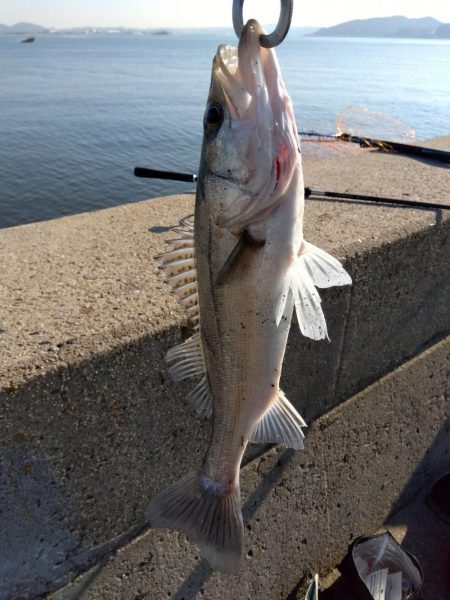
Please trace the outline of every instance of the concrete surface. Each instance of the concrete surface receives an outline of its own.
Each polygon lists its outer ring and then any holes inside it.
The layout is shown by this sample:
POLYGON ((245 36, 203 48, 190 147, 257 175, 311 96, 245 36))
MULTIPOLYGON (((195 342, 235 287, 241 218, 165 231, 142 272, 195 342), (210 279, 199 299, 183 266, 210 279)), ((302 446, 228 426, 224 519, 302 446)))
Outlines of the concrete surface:
MULTIPOLYGON (((309 572, 327 573, 342 559, 350 542, 357 536, 376 530, 382 522, 401 525, 410 538, 419 539, 424 530, 421 513, 411 511, 408 505, 418 492, 428 489, 436 476, 450 468, 450 450, 448 440, 450 429, 450 336, 433 347, 318 419, 308 430, 303 453, 274 447, 242 469, 243 510, 246 527, 245 567, 239 575, 224 576, 212 571, 182 534, 152 529, 124 547, 71 585, 52 595, 52 600, 158 600, 169 597, 175 600, 205 599, 209 600, 286 599, 309 572)), ((444 584, 443 568, 425 560, 423 564, 427 585, 437 578, 424 600, 447 600, 450 592, 436 586, 436 582, 444 584)), ((422 538, 420 558, 426 557, 426 549, 448 548, 448 539, 422 538)))
MULTIPOLYGON (((193 210, 192 196, 166 198, 0 231, 0 330, 0 598, 39 598, 130 539, 142 528, 144 511, 150 497, 202 457, 210 425, 197 419, 185 401, 186 386, 169 381, 162 359, 167 350, 189 331, 187 323, 151 258, 163 249, 168 227, 193 210)), ((309 422, 450 333, 450 220, 443 212, 308 200, 306 216, 306 238, 346 260, 355 282, 354 287, 323 292, 332 344, 303 341, 293 327, 282 382, 287 395, 309 422)), ((306 168, 306 185, 337 190, 450 200, 450 170, 401 157, 371 153, 310 164, 306 168)), ((433 440, 427 435, 420 438, 409 420, 402 433, 404 442, 419 437, 420 446, 399 454, 400 488, 406 485, 410 475, 409 460, 416 464, 433 440)), ((249 494, 273 459, 257 458, 263 449, 253 445, 248 456, 249 494)), ((191 548, 181 541, 179 549, 167 551, 165 568, 194 563, 191 548)), ((427 429, 435 435, 445 413, 438 407, 424 415, 427 429)), ((165 554, 178 534, 161 533, 160 552, 165 554)), ((391 418, 401 422, 400 405, 394 397, 391 418)), ((343 432, 344 445, 350 444, 352 427, 343 432)), ((303 476, 292 476, 292 486, 303 485, 303 476)), ((319 468, 311 467, 310 478, 323 476, 319 468)), ((450 147, 450 138, 433 142, 442 147, 450 147)), ((287 526, 290 520, 283 508, 279 518, 287 526)), ((397 491, 388 491, 390 503, 398 496, 397 491)), ((261 564, 254 561, 253 576, 261 564)), ((299 556, 307 550, 299 544, 299 556)))
MULTIPOLYGON (((430 484, 424 486, 416 497, 397 512, 388 516, 385 522, 379 531, 389 530, 399 543, 417 558, 422 568, 424 575, 423 579, 422 596, 423 600, 447 600, 450 596, 450 525, 439 518, 429 508, 425 500, 426 496, 430 491, 430 484)), ((351 584, 343 578, 338 569, 334 569, 328 576, 321 579, 321 600, 355 600, 351 584)), ((298 595, 299 600, 304 600, 304 596, 298 595)))

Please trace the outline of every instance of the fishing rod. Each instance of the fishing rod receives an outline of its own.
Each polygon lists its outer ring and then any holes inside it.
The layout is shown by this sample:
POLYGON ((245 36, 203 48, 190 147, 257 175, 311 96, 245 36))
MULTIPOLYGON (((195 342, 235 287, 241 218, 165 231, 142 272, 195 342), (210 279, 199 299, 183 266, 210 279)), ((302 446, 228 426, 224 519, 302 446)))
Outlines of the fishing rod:
MULTIPOLYGON (((346 200, 354 200, 396 205, 403 205, 418 208, 450 210, 450 203, 440 203, 424 201, 374 196, 362 194, 357 194, 345 192, 337 192, 313 188, 305 187, 305 198, 316 197, 320 198, 322 197, 346 200)), ((193 183, 197 181, 197 174, 184 173, 156 170, 144 167, 136 167, 134 170, 134 175, 142 178, 163 179, 193 183)))
POLYGON ((316 143, 327 142, 347 142, 358 145, 362 148, 370 148, 385 152, 392 152, 424 159, 432 159, 448 165, 450 164, 450 152, 417 144, 415 137, 415 131, 407 124, 387 114, 376 112, 363 105, 351 105, 343 108, 336 118, 335 129, 333 133, 323 133, 314 129, 298 131, 303 141, 316 143), (368 131, 373 133, 367 135, 368 131))
POLYGON ((398 142, 372 138, 355 135, 349 133, 323 134, 312 130, 310 131, 298 131, 301 136, 313 137, 324 140, 338 140, 357 144, 363 148, 373 148, 385 152, 394 152, 405 155, 415 156, 420 158, 436 160, 445 164, 450 164, 450 152, 438 149, 421 146, 398 142))

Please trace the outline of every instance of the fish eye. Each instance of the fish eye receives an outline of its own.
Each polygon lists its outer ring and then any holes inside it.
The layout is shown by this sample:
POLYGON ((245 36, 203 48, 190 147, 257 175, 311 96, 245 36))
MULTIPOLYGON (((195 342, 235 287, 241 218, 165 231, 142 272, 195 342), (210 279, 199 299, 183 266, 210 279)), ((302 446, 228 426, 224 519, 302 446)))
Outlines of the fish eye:
POLYGON ((223 119, 223 109, 221 105, 215 102, 211 102, 207 107, 204 120, 206 128, 211 131, 219 128, 222 123, 223 119))

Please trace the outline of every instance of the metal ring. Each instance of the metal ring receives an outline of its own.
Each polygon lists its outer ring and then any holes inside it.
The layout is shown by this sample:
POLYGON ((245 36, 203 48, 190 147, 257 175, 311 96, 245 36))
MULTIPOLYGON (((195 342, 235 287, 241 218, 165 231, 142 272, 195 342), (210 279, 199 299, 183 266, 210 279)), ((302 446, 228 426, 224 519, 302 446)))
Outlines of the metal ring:
MULTIPOLYGON (((292 18, 293 8, 293 0, 280 0, 281 7, 279 19, 275 29, 272 33, 260 36, 260 43, 263 47, 270 48, 276 47, 278 45, 284 40, 289 30, 292 18)), ((233 0, 232 15, 234 29, 238 38, 240 38, 244 25, 243 20, 243 6, 244 0, 233 0)))

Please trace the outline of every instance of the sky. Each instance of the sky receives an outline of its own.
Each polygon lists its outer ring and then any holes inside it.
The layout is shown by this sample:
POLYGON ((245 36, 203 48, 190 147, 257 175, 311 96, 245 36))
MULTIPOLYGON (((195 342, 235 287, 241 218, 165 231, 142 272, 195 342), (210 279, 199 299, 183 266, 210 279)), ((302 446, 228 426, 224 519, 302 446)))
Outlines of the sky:
MULTIPOLYGON (((70 0, 0 0, 0 22, 9 25, 22 21, 31 22, 48 27, 111 26, 172 28, 181 27, 232 27, 231 14, 232 0, 70 0)), ((431 16, 445 22, 450 22, 450 2, 446 0, 429 0, 425 3, 418 0, 346 0, 341 2, 334 0, 318 0, 314 2, 303 0, 295 0, 294 6, 293 26, 329 26, 353 19, 402 15, 413 18, 431 16)), ((279 0, 244 0, 244 19, 255 18, 265 25, 278 21, 279 0)))

